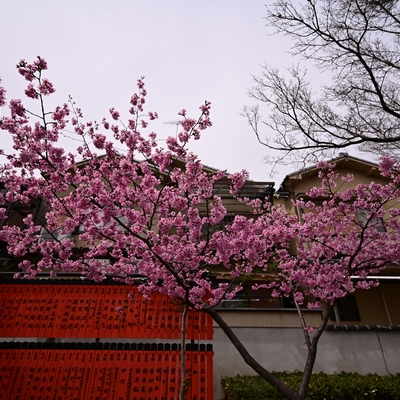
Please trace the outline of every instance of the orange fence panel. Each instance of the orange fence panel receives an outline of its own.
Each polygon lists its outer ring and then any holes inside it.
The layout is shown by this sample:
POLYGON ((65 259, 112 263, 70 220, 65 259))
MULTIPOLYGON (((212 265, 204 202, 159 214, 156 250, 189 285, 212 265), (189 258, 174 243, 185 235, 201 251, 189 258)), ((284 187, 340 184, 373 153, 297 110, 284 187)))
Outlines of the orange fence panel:
POLYGON ((2 378, 0 381, 0 399, 5 400, 9 399, 9 394, 14 381, 15 377, 17 373, 16 368, 16 361, 17 353, 12 350, 13 349, 5 348, 0 350, 0 373, 2 378))
MULTIPOLYGON (((139 293, 136 287, 129 287, 121 285, 83 284, 71 284, 69 280, 62 283, 46 284, 36 283, 0 284, 0 302, 2 313, 2 318, 0 322, 0 337, 15 337, 66 338, 70 339, 85 338, 115 338, 179 339, 181 335, 182 306, 175 300, 156 292, 148 301, 139 293), (130 298, 127 293, 134 293, 130 298)), ((188 340, 212 340, 212 318, 200 311, 189 308, 188 321, 186 329, 186 336, 188 340)))

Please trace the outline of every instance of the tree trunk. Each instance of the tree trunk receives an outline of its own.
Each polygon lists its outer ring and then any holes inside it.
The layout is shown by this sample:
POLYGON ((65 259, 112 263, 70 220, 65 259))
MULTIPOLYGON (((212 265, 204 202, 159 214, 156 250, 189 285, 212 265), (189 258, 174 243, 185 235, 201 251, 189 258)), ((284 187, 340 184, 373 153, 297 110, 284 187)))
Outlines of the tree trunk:
POLYGON ((310 380, 315 362, 317 353, 317 348, 319 340, 328 322, 333 306, 329 306, 325 315, 324 316, 322 323, 317 330, 312 339, 310 347, 308 349, 308 355, 305 367, 303 371, 302 380, 299 389, 298 393, 301 395, 301 399, 305 399, 310 380))
POLYGON ((181 334, 181 383, 179 396, 179 400, 185 400, 185 394, 187 389, 186 368, 186 331, 187 319, 188 305, 184 302, 182 311, 181 334))
POLYGON ((304 400, 304 397, 301 397, 300 394, 295 391, 288 386, 268 371, 263 367, 252 357, 238 338, 227 324, 217 312, 213 309, 207 309, 203 311, 209 314, 223 331, 231 342, 236 348, 246 363, 259 375, 269 383, 290 400, 304 400))

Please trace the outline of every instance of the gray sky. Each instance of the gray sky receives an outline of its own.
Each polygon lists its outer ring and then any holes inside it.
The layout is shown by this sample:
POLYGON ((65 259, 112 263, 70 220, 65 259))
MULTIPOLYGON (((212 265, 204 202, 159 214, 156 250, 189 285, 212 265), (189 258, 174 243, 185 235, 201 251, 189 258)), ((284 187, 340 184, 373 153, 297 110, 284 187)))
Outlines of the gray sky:
POLYGON ((185 107, 192 117, 199 116, 198 107, 206 100, 211 101, 213 127, 205 132, 202 139, 190 147, 200 158, 204 164, 231 172, 247 168, 253 180, 274 180, 277 187, 291 168, 283 169, 273 179, 268 175, 272 167, 262 161, 268 150, 258 143, 246 120, 238 114, 243 105, 253 103, 245 94, 251 83, 251 75, 260 73, 260 64, 267 63, 274 66, 288 66, 293 62, 286 52, 290 47, 290 42, 282 37, 270 36, 264 20, 265 6, 273 0, 219 1, 40 1, 0 1, 1 23, 0 75, 7 90, 7 99, 22 98, 26 82, 16 71, 15 65, 22 57, 31 63, 38 54, 45 58, 50 66, 47 75, 57 87, 53 105, 64 103, 70 94, 82 109, 85 119, 100 121, 103 116, 109 117, 108 108, 115 107, 125 116, 128 109, 130 96, 136 89, 136 79, 144 75, 148 92, 147 111, 158 111, 159 121, 151 127, 161 139, 174 134, 177 127, 163 123, 179 119, 177 112, 185 107))

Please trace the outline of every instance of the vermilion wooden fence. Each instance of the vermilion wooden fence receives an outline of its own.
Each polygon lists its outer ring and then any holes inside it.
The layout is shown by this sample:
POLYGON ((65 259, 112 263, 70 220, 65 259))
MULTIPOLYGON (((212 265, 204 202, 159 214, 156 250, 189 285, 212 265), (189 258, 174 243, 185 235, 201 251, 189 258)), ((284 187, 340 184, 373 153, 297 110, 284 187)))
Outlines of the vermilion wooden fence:
MULTIPOLYGON (((106 400, 174 400, 178 398, 180 383, 180 351, 178 345, 160 344, 152 344, 66 343, 61 344, 47 343, 20 343, 11 342, 0 344, 0 400, 63 400, 67 399, 106 400)), ((188 345, 186 354, 189 380, 192 384, 188 387, 187 398, 191 400, 201 400, 212 399, 212 345, 188 345)))
MULTIPOLYGON (((180 346, 176 343, 166 343, 170 340, 181 339, 181 306, 171 298, 157 293, 146 301, 135 287, 112 284, 97 284, 85 282, 60 280, 56 281, 37 281, 0 284, 0 338, 8 338, 0 344, 0 400, 84 400, 177 400, 180 386, 180 346), (39 342, 13 342, 13 338, 39 339, 39 342), (165 343, 141 343, 147 340, 157 339, 165 343), (64 343, 55 343, 53 339, 62 339, 64 343)), ((203 340, 212 340, 213 332, 211 317, 190 308, 186 337, 192 344, 187 346, 186 359, 188 385, 187 400, 213 400, 212 344, 199 344, 203 340)))
MULTIPOLYGON (((0 321, 0 337, 75 338, 135 338, 158 339, 179 339, 181 335, 181 306, 175 300, 160 294, 154 294, 150 300, 145 300, 136 288, 123 285, 97 285, 61 283, 53 284, 6 284, 0 285, 0 307, 2 314, 0 321)), ((211 318, 198 310, 190 309, 188 319, 187 340, 211 340, 213 331, 211 318)))

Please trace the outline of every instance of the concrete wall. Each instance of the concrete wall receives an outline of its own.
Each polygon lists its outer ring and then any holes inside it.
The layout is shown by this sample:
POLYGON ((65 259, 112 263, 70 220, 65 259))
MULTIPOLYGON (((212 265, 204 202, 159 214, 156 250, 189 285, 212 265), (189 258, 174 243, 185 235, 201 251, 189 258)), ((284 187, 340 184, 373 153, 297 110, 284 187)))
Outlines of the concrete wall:
MULTIPOLYGON (((400 331, 325 331, 321 337, 314 372, 325 372, 330 374, 343 371, 348 372, 356 372, 361 374, 376 373, 380 375, 400 373, 400 331)), ((303 370, 307 353, 303 347, 304 339, 301 329, 295 328, 234 328, 234 332, 244 344, 254 358, 270 371, 286 371, 303 370)), ((221 376, 234 376, 238 374, 244 374, 255 375, 254 371, 245 363, 233 345, 229 342, 220 328, 214 328, 214 400, 220 400, 224 398, 224 391, 220 383, 221 376)))

